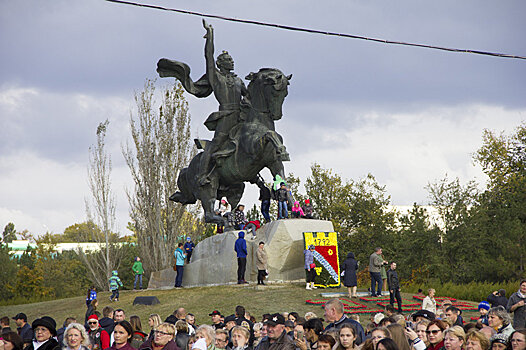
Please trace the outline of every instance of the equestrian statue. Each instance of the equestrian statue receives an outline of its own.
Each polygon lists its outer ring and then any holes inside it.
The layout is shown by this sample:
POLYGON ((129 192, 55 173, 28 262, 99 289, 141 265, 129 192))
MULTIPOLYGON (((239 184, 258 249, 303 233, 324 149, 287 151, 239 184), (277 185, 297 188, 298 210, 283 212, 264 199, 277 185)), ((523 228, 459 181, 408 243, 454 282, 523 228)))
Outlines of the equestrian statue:
POLYGON ((214 211, 215 202, 225 196, 234 209, 237 206, 244 192, 244 182, 257 183, 259 171, 266 167, 274 176, 279 175, 285 180, 283 161, 288 161, 289 157, 281 136, 275 130, 274 121, 281 119, 283 102, 288 93, 288 85, 293 75, 285 76, 279 69, 263 68, 256 73, 250 73, 246 78, 249 82, 248 86, 233 72, 234 61, 227 51, 223 51, 214 62, 214 48, 213 27, 203 20, 206 41, 205 46, 206 73, 194 83, 190 77, 190 67, 184 63, 163 58, 158 61, 157 71, 161 77, 174 77, 179 80, 186 91, 197 97, 204 98, 213 93, 219 104, 219 110, 210 114, 204 124, 214 135, 211 141, 194 139, 198 148, 203 150, 192 159, 189 165, 180 172, 177 182, 179 191, 173 194, 169 199, 184 204, 195 204, 198 198, 203 206, 206 222, 211 223, 223 224, 225 219, 214 211))

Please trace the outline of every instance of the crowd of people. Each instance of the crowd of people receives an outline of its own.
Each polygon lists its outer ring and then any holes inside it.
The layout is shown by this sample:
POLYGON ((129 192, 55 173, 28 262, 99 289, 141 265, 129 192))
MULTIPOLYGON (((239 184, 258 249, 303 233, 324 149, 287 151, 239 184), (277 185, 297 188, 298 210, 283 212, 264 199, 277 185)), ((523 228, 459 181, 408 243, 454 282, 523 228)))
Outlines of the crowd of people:
MULTIPOLYGON (((29 325, 26 314, 20 313, 13 317, 17 327, 17 332, 10 329, 10 320, 7 316, 0 319, 2 327, 0 350, 125 350, 441 350, 526 350, 526 331, 524 321, 524 303, 516 302, 510 298, 515 316, 513 322, 508 311, 501 305, 491 307, 486 300, 479 305, 480 318, 473 322, 464 322, 458 309, 445 300, 438 309, 431 289, 422 305, 422 309, 412 314, 402 315, 390 304, 386 306, 385 312, 372 315, 370 320, 363 320, 368 326, 362 327, 358 314, 345 315, 343 302, 336 298, 328 301, 323 305, 324 313, 322 318, 310 311, 301 317, 296 311, 261 315, 258 320, 242 306, 237 306, 233 314, 225 316, 218 310, 212 310, 208 324, 197 325, 194 315, 181 307, 177 309, 163 321, 159 314, 151 314, 148 318, 148 327, 143 329, 141 319, 134 314, 128 318, 124 310, 105 306, 101 314, 94 308, 89 308, 83 323, 79 322, 73 317, 66 318, 62 327, 57 329, 56 321, 47 315, 36 319, 29 325)), ((519 298, 526 290, 526 279, 520 283, 519 298)))

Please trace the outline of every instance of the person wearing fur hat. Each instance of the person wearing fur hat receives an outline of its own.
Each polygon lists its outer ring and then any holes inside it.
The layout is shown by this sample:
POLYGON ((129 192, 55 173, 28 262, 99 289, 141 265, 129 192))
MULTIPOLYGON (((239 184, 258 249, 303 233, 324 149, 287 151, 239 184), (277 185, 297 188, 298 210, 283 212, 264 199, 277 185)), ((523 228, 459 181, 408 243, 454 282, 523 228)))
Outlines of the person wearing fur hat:
POLYGON ((91 350, 104 350, 110 346, 110 337, 107 331, 100 327, 97 315, 90 315, 88 321, 88 332, 89 338, 91 345, 91 350))
POLYGON ((479 303, 478 308, 480 315, 479 320, 478 318, 477 323, 479 323, 488 326, 488 312, 490 309, 490 305, 487 301, 483 301, 479 303))
POLYGON ((504 350, 507 348, 508 340, 508 335, 500 334, 494 334, 490 339, 491 344, 490 349, 493 350, 504 350))
POLYGON ((34 331, 34 339, 30 345, 26 346, 24 350, 59 350, 60 346, 58 342, 53 338, 57 335, 56 328, 56 323, 54 319, 48 316, 44 316, 41 318, 37 319, 32 323, 32 327, 34 331))

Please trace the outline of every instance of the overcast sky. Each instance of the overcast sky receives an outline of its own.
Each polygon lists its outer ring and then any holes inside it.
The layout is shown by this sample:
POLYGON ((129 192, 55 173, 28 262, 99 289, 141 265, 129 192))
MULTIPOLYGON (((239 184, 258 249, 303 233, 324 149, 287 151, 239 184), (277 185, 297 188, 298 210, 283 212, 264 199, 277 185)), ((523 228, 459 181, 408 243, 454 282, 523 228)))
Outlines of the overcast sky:
MULTIPOLYGON (((448 175, 466 181, 473 179, 483 183, 485 178, 479 167, 473 164, 472 155, 481 145, 483 129, 511 133, 526 117, 526 61, 398 46, 288 31, 209 19, 215 29, 216 53, 227 49, 236 62, 235 72, 241 77, 262 67, 275 67, 293 76, 284 107, 284 117, 275 124, 291 156, 286 169, 305 180, 314 161, 348 179, 358 179, 371 172, 386 188, 394 204, 428 203, 425 185, 448 175)), ((17 230, 27 229, 37 234, 49 231, 60 234, 69 225, 85 220, 84 198, 88 198, 87 178, 88 148, 95 143, 97 123, 109 118, 108 148, 113 160, 112 186, 117 199, 117 227, 123 234, 128 220, 128 205, 123 188, 132 184, 119 147, 129 138, 128 118, 134 110, 133 94, 143 87, 146 78, 156 78, 156 62, 163 57, 180 60, 190 65, 194 80, 204 73, 203 30, 200 17, 115 4, 100 0, 0 1, 0 226, 14 221, 17 230)), ((366 1, 338 0, 329 2, 315 1, 158 1, 150 0, 151 4, 254 20, 395 40, 505 53, 526 56, 525 1, 366 1)), ((218 105, 212 96, 201 100, 188 95, 195 136, 212 137, 202 123, 218 105)), ((257 201, 256 189, 249 189, 242 201, 249 206, 257 201)), ((174 83, 171 79, 158 79, 159 86, 174 83)))

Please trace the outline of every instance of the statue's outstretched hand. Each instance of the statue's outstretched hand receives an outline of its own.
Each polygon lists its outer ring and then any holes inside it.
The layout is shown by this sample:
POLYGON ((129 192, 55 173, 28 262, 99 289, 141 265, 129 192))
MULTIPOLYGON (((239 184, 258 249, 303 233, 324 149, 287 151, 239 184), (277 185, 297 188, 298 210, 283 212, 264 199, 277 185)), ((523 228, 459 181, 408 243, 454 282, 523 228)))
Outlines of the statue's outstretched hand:
POLYGON ((213 32, 213 27, 204 19, 202 19, 203 26, 206 30, 207 32, 204 36, 204 38, 208 38, 213 32))

